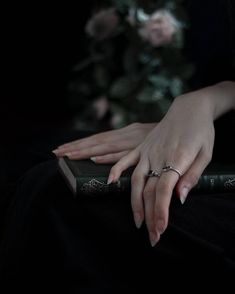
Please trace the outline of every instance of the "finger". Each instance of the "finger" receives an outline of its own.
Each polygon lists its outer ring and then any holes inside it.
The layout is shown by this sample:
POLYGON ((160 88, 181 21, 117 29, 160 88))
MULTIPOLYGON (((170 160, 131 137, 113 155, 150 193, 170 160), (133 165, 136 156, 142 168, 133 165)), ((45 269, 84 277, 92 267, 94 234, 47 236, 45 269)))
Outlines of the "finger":
POLYGON ((88 148, 98 145, 101 145, 105 143, 105 140, 101 138, 97 138, 96 136, 92 136, 84 139, 73 141, 75 142, 68 143, 52 151, 58 156, 63 156, 67 153, 68 153, 88 148))
POLYGON ((156 184, 158 180, 158 178, 154 177, 150 177, 147 181, 146 185, 144 189, 143 194, 145 213, 145 218, 147 229, 148 229, 150 242, 152 246, 155 246, 158 241, 159 241, 160 237, 160 233, 156 230, 154 218, 154 210, 155 202, 156 196, 155 198, 156 192, 156 184))
POLYGON ((80 148, 85 148, 99 144, 104 144, 104 143, 113 141, 118 139, 118 132, 120 130, 112 130, 114 131, 109 131, 89 136, 90 137, 83 138, 69 142, 65 144, 58 146, 57 149, 53 150, 54 153, 61 154, 67 152, 73 151, 80 148))
POLYGON ((107 183, 109 184, 118 180, 122 173, 122 172, 128 168, 137 164, 140 156, 139 152, 140 151, 136 148, 123 157, 111 168, 107 183))
MULTIPOLYGON (((156 188, 156 198, 154 210, 154 219, 156 231, 161 235, 165 230, 167 228, 169 215, 169 208, 172 196, 173 191, 176 185, 179 180, 179 175, 176 171, 172 170, 168 170, 162 173, 157 183, 156 188)), ((196 156, 192 157, 190 161, 188 156, 183 157, 179 156, 177 161, 173 164, 166 164, 166 166, 171 166, 178 169, 182 176, 192 163, 196 156)), ((175 158, 177 158, 175 155, 174 154, 175 158)))
POLYGON ((155 201, 153 209, 153 220, 156 233, 157 232, 161 235, 165 230, 168 224, 169 212, 169 208, 173 190, 175 185, 178 180, 178 175, 170 172, 166 174, 162 174, 158 181, 156 185, 155 196, 155 201))
POLYGON ((84 159, 101 155, 105 155, 107 154, 120 152, 124 150, 128 150, 130 148, 129 147, 128 143, 123 141, 121 145, 120 142, 113 141, 113 142, 105 144, 92 146, 91 147, 79 150, 72 151, 70 152, 66 152, 65 155, 71 159, 77 160, 80 159, 84 159))
POLYGON ((212 154, 212 152, 207 152, 203 150, 201 150, 198 155, 189 168, 182 177, 181 177, 176 186, 176 190, 177 194, 179 197, 182 204, 184 204, 190 190, 197 184, 200 177, 204 170, 211 160, 212 154))
POLYGON ((90 159, 94 162, 98 164, 104 164, 115 163, 119 160, 124 156, 129 153, 129 150, 128 150, 120 152, 108 154, 100 156, 91 157, 90 159))
MULTIPOLYGON (((103 132, 96 134, 83 138, 66 143, 57 147, 58 148, 52 151, 57 155, 58 154, 62 155, 66 152, 67 152, 81 148, 86 148, 99 144, 104 144, 110 142, 119 140, 123 141, 124 140, 128 140, 129 144, 131 144, 131 141, 129 139, 130 135, 133 135, 136 131, 138 136, 140 132, 140 131, 144 129, 146 134, 146 129, 150 130, 156 125, 155 123, 145 124, 134 123, 125 127, 113 130, 103 132)), ((133 146, 129 146, 129 148, 135 148, 136 144, 134 140, 133 146)))
POLYGON ((141 160, 137 165, 134 171, 133 172, 131 179, 131 204, 135 223, 137 228, 140 228, 144 219, 144 211, 143 198, 142 196, 144 188, 146 181, 146 174, 148 173, 149 169, 149 162, 147 161, 141 160))
POLYGON ((120 138, 120 134, 122 136, 129 131, 129 126, 121 128, 98 133, 87 137, 72 141, 61 145, 56 148, 60 150, 62 149, 66 149, 69 148, 74 145, 85 143, 96 143, 94 144, 107 142, 118 139, 120 138))

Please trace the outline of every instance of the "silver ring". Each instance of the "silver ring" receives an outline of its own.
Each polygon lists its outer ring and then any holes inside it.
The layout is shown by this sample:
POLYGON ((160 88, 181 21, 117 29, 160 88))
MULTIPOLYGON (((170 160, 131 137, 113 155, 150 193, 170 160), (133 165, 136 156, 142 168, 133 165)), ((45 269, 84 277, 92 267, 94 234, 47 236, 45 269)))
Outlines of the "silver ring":
POLYGON ((148 174, 146 175, 149 177, 160 177, 160 173, 155 170, 149 170, 148 174))
POLYGON ((177 169, 169 165, 166 165, 166 166, 162 168, 163 173, 164 172, 173 171, 177 173, 180 178, 182 175, 182 173, 177 169))

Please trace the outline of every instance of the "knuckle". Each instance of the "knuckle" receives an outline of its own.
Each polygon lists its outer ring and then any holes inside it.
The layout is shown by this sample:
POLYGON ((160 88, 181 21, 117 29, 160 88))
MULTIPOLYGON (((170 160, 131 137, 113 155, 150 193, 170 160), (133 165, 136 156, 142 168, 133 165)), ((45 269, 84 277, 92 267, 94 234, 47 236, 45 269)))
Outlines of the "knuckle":
POLYGON ((184 150, 186 149, 181 148, 181 150, 177 150, 176 156, 176 160, 179 162, 186 162, 190 161, 193 155, 192 154, 188 149, 184 150))
POLYGON ((171 163, 178 162, 182 162, 180 161, 185 160, 185 158, 187 155, 187 150, 185 150, 185 147, 179 146, 177 146, 173 148, 169 148, 169 146, 165 144, 164 145, 161 151, 166 153, 166 157, 171 163))
POLYGON ((138 122, 135 122, 131 123, 130 127, 134 129, 139 128, 141 125, 142 124, 138 122))
POLYGON ((184 160, 186 156, 187 158, 187 151, 184 150, 180 148, 181 149, 177 149, 177 152, 174 152, 178 160, 181 161, 183 158, 184 160))

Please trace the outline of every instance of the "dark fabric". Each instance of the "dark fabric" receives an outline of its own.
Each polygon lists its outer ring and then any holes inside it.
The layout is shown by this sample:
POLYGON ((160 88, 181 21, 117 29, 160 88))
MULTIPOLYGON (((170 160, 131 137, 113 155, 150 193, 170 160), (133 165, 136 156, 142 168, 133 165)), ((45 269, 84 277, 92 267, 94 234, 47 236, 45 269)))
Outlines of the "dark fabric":
MULTIPOLYGON (((227 285, 233 282, 232 276, 235 272, 235 195, 190 195, 183 207, 175 196, 172 201, 169 226, 158 245, 153 249, 150 245, 147 231, 144 225, 140 230, 136 229, 133 221, 130 202, 130 195, 121 195, 117 197, 110 195, 106 197, 94 198, 81 197, 75 200, 58 171, 56 161, 50 151, 50 143, 41 154, 34 152, 32 158, 38 162, 16 181, 14 187, 11 191, 4 225, 0 256, 1 264, 1 285, 7 285, 9 291, 16 288, 30 291, 39 292, 46 287, 53 290, 62 290, 68 293, 108 293, 118 293, 122 290, 127 290, 131 293, 137 293, 156 286, 158 280, 164 281, 170 278, 186 279, 199 285, 213 282, 212 286, 222 284, 221 278, 225 279, 227 285), (32 283, 38 287, 31 288, 32 283)), ((86 135, 84 134, 71 134, 68 138, 57 137, 57 143, 86 135)), ((165 284, 165 289, 173 285, 165 284)), ((182 284, 179 289, 185 289, 182 284)))
POLYGON ((235 273, 235 221, 234 217, 235 203, 235 195, 191 195, 183 207, 176 198, 172 201, 170 225, 159 243, 155 248, 151 248, 145 226, 139 231, 135 228, 130 207, 130 195, 121 195, 117 197, 86 198, 74 199, 57 170, 56 162, 52 160, 41 164, 31 170, 19 181, 16 194, 12 203, 6 224, 1 254, 1 265, 3 265, 3 282, 14 280, 20 288, 27 288, 29 280, 44 286, 47 280, 50 287, 60 288, 65 286, 68 290, 93 291, 111 291, 123 289, 136 289, 152 288, 156 283, 158 278, 175 277, 180 277, 197 279, 198 283, 207 282, 217 277, 223 278, 228 282, 232 282, 230 274, 235 273))

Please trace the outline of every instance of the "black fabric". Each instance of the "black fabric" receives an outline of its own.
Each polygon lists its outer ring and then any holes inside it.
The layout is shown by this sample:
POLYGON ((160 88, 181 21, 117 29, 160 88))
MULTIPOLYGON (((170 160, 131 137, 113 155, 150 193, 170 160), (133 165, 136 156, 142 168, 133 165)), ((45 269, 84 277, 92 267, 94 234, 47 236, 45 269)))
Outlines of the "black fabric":
POLYGON ((176 198, 172 203, 170 224, 167 230, 163 235, 161 241, 155 248, 151 248, 145 226, 139 232, 135 227, 132 217, 130 203, 130 195, 120 195, 120 197, 86 198, 74 199, 58 173, 55 161, 48 161, 32 169, 18 183, 17 192, 13 201, 5 230, 4 240, 1 255, 3 269, 3 283, 12 280, 16 281, 18 287, 27 289, 29 280, 35 283, 42 283, 44 288, 47 281, 51 287, 59 288, 64 287, 70 290, 95 290, 112 291, 116 289, 130 289, 134 290, 154 287, 157 278, 176 277, 183 275, 185 278, 198 279, 198 283, 207 282, 219 276, 228 282, 232 282, 230 274, 235 273, 235 227, 234 212, 235 206, 234 195, 196 195, 189 197, 183 207, 176 198))
MULTIPOLYGON (((23 176, 18 179, 11 194, 6 217, 5 217, 0 257, 1 263, 1 285, 7 285, 9 291, 16 288, 36 293, 45 288, 72 293, 118 293, 122 290, 127 290, 131 293, 137 293, 156 286, 158 280, 164 281, 170 278, 186 279, 199 285, 214 282, 211 286, 222 285, 222 276, 228 286, 233 280, 232 276, 235 272, 235 221, 234 217, 235 203, 235 195, 190 195, 183 207, 175 196, 172 201, 169 226, 158 245, 153 249, 150 245, 148 235, 145 225, 138 231, 135 227, 130 206, 130 195, 121 195, 117 197, 110 195, 106 197, 90 198, 82 197, 75 200, 58 171, 56 161, 50 151, 52 146, 48 145, 42 153, 34 153, 33 158, 39 160, 23 176), (32 283, 38 286, 32 288, 32 283)), ((75 133, 66 138, 57 138, 53 144, 88 135, 75 133)), ((165 290, 172 285, 166 283, 165 290)), ((183 290, 184 286, 180 285, 179 289, 183 290)))

